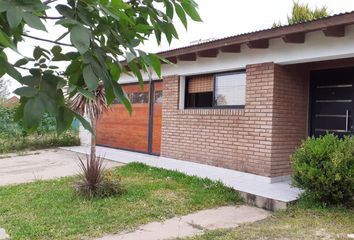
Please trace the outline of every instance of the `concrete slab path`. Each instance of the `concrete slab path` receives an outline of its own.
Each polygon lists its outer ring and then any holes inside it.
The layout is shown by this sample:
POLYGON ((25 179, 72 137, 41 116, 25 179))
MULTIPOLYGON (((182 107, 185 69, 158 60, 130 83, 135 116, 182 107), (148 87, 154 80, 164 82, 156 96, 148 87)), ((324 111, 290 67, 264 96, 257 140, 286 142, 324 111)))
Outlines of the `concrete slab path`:
POLYGON ((5 229, 1 228, 0 229, 0 240, 10 240, 10 236, 6 233, 5 229))
MULTIPOLYGON (((19 155, 14 154, 8 155, 0 155, 0 186, 11 184, 15 184, 31 182, 37 180, 52 179, 67 176, 75 175, 79 173, 78 156, 85 160, 85 155, 61 149, 47 149, 49 150, 44 150, 29 152, 19 155)), ((106 160, 106 167, 113 167, 122 165, 122 163, 115 162, 106 160)))
POLYGON ((259 208, 248 206, 227 206, 214 209, 204 210, 181 217, 177 217, 161 222, 153 222, 142 226, 132 232, 123 232, 118 234, 105 236, 95 240, 135 240, 139 239, 150 240, 161 240, 183 238, 205 233, 205 231, 218 229, 233 228, 237 227, 241 224, 255 222, 264 219, 271 214, 267 211, 259 208))

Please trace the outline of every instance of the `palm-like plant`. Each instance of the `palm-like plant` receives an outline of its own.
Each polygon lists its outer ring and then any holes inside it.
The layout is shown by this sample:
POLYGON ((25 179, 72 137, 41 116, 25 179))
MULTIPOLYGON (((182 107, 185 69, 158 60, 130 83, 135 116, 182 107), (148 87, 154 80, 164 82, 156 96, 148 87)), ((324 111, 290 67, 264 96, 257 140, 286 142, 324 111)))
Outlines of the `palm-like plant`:
MULTIPOLYGON (((304 4, 297 2, 299 1, 295 1, 294 0, 291 14, 287 16, 288 23, 287 24, 291 25, 314 20, 329 16, 329 14, 327 6, 317 7, 313 9, 310 8, 309 4, 304 4)), ((272 27, 278 27, 282 26, 282 24, 279 20, 278 22, 274 22, 272 27)))
POLYGON ((102 116, 102 114, 108 110, 108 106, 105 94, 104 84, 100 84, 93 92, 94 98, 88 98, 80 93, 77 93, 73 98, 71 104, 72 110, 84 117, 88 117, 91 123, 91 128, 92 126, 93 133, 91 133, 91 143, 90 160, 95 162, 96 158, 96 128, 98 119, 102 116))
POLYGON ((295 1, 293 7, 291 15, 287 17, 289 25, 294 24, 315 20, 329 15, 328 10, 326 6, 318 7, 314 8, 316 9, 311 9, 308 4, 302 4, 298 2, 295 1))

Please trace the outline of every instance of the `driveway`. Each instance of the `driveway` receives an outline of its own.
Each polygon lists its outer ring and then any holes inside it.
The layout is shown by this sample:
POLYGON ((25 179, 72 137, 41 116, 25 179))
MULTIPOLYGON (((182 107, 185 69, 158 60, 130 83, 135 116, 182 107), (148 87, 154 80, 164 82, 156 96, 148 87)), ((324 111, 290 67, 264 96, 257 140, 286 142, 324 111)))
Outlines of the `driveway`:
MULTIPOLYGON (((10 155, 0 155, 0 186, 11 184, 14 184, 30 182, 41 179, 42 180, 74 175, 78 174, 79 170, 79 166, 78 165, 79 161, 78 157, 85 160, 86 159, 85 155, 72 152, 60 149, 49 149, 47 150, 43 150, 31 152, 19 155, 14 154, 10 155)), ((107 168, 119 166, 123 164, 106 160, 105 164, 107 168)))

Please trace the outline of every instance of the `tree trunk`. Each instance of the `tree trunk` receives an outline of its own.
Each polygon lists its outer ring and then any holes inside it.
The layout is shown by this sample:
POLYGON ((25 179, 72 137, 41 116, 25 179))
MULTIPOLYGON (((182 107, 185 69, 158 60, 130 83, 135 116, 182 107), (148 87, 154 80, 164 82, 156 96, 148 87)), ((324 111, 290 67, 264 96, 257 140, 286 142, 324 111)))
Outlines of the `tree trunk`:
POLYGON ((96 158, 96 119, 93 117, 91 117, 91 124, 93 132, 92 134, 91 132, 91 149, 90 158, 91 160, 95 160, 96 158))

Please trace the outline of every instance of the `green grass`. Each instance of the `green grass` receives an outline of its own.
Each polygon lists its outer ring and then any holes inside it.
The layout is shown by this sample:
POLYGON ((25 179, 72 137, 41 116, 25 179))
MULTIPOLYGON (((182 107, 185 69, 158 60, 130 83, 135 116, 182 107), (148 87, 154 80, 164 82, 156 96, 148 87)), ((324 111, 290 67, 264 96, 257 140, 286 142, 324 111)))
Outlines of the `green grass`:
POLYGON ((212 231, 200 236, 187 239, 192 240, 231 240, 242 239, 257 240, 262 239, 289 240, 306 239, 304 240, 325 239, 346 239, 347 234, 354 234, 354 207, 341 208, 337 207, 331 208, 323 208, 309 202, 305 199, 290 207, 288 210, 276 212, 270 217, 264 220, 251 224, 246 224, 234 229, 212 231))
POLYGON ((40 135, 33 134, 23 137, 16 136, 12 137, 6 136, 0 136, 0 154, 15 152, 22 151, 27 151, 48 148, 60 146, 70 146, 79 145, 80 141, 79 139, 78 132, 74 131, 70 131, 62 134, 58 136, 54 133, 48 133, 40 135))
POLYGON ((113 174, 120 174, 127 193, 120 196, 103 199, 88 200, 77 196, 74 191, 72 186, 78 178, 74 177, 62 178, 57 180, 43 181, 0 188, 0 226, 5 228, 13 239, 80 239, 86 237, 96 237, 108 233, 113 233, 135 228, 139 225, 154 221, 158 221, 178 215, 184 215, 199 210, 224 205, 235 204, 241 202, 239 194, 217 182, 188 176, 177 172, 148 167, 142 164, 134 163, 115 169, 113 174))

